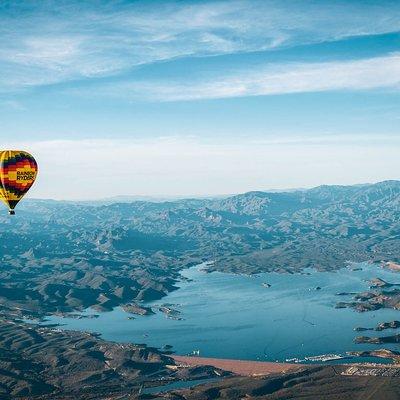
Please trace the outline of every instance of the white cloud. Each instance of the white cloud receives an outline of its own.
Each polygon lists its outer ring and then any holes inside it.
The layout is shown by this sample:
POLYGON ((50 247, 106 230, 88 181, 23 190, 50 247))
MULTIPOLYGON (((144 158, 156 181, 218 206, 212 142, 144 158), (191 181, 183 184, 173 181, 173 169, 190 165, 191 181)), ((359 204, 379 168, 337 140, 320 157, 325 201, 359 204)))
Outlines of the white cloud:
POLYGON ((25 149, 34 154, 39 164, 39 178, 31 192, 30 197, 65 199, 94 199, 122 195, 205 195, 233 193, 273 188, 307 187, 322 184, 350 184, 398 178, 400 139, 395 137, 370 136, 366 137, 348 135, 341 138, 308 138, 305 142, 302 137, 268 141, 253 141, 239 140, 229 143, 221 143, 190 138, 183 138, 144 140, 110 140, 60 141, 8 143, 8 147, 25 149))
POLYGON ((20 102, 15 100, 3 100, 5 101, 0 101, 0 109, 3 109, 17 111, 25 111, 26 109, 24 105, 20 102))
POLYGON ((0 89, 12 90, 18 87, 33 86, 84 78, 113 75, 139 65, 186 56, 200 56, 266 50, 280 47, 334 40, 352 36, 378 34, 400 30, 400 7, 395 3, 380 2, 364 4, 345 2, 302 2, 263 0, 226 0, 206 2, 190 3, 166 1, 156 5, 152 2, 142 1, 124 4, 117 2, 58 2, 52 1, 32 3, 29 7, 22 3, 2 9, 0 16, 0 89))
POLYGON ((206 79, 201 80, 197 79, 181 81, 161 81, 137 82, 127 81, 100 86, 95 90, 99 94, 111 96, 163 101, 198 100, 247 96, 268 95, 339 90, 358 90, 382 88, 399 88, 400 82, 400 53, 386 56, 352 61, 348 61, 317 63, 304 63, 272 64, 230 74, 222 73, 218 71, 214 72, 206 79))

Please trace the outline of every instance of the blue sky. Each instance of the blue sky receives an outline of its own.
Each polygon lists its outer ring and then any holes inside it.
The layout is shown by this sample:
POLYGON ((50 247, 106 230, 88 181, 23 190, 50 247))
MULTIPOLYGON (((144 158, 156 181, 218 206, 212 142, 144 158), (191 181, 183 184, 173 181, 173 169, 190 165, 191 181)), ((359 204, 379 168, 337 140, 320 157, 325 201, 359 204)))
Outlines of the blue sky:
POLYGON ((31 195, 38 197, 65 198, 97 198, 115 194, 146 195, 196 195, 230 193, 273 188, 302 187, 328 183, 346 184, 399 178, 400 76, 400 3, 396 1, 244 1, 40 1, 4 1, 0 3, 0 137, 4 147, 23 147, 34 153, 41 167, 40 178, 31 195), (56 177, 67 168, 67 185, 56 182, 56 177))

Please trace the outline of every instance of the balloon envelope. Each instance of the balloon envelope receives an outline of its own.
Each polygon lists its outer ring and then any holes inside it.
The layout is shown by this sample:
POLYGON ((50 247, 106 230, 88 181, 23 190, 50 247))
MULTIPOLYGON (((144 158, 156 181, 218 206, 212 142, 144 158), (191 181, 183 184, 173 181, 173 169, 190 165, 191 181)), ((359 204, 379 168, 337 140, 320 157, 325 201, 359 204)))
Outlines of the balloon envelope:
POLYGON ((4 151, 0 151, 0 198, 9 208, 10 214, 14 214, 14 209, 17 204, 33 185, 37 175, 38 167, 36 162, 32 155, 24 151, 14 150, 6 150, 4 151))

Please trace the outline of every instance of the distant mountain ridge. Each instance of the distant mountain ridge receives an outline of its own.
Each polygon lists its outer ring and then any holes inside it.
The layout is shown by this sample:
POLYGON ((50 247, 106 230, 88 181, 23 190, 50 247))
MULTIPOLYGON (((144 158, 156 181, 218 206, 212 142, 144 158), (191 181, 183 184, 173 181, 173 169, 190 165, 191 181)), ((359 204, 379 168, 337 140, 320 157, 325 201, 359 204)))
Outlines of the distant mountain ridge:
POLYGON ((154 203, 202 202, 203 201, 208 202, 239 198, 244 197, 258 196, 262 197, 280 195, 314 195, 315 197, 326 198, 331 196, 346 195, 350 193, 362 192, 366 189, 372 191, 383 190, 387 189, 397 191, 400 184, 400 180, 387 180, 372 184, 367 183, 363 184, 347 185, 322 185, 311 188, 286 189, 278 190, 259 190, 230 195, 181 196, 166 196, 122 195, 102 199, 88 200, 64 200, 42 199, 26 199, 22 206, 26 203, 57 203, 101 206, 122 203, 135 203, 139 202, 154 203))

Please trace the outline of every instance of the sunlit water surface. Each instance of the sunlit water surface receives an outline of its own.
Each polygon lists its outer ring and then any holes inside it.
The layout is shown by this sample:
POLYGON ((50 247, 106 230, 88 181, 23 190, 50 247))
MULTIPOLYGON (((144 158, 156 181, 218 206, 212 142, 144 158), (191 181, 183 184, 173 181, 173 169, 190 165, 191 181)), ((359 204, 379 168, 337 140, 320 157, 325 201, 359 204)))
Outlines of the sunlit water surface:
MULTIPOLYGON (((256 360, 280 361, 324 354, 335 354, 344 355, 346 351, 380 348, 384 346, 353 344, 355 336, 368 334, 377 336, 394 334, 393 330, 378 332, 354 332, 353 327, 374 327, 380 322, 400 319, 399 311, 389 309, 360 313, 350 309, 335 309, 335 304, 340 301, 350 300, 351 296, 338 296, 337 292, 359 292, 369 289, 368 279, 379 277, 392 283, 400 283, 400 274, 383 269, 376 265, 359 264, 360 270, 343 269, 337 272, 319 272, 311 271, 307 274, 288 274, 266 273, 251 277, 217 272, 207 273, 202 271, 203 265, 184 270, 182 274, 185 279, 179 284, 179 288, 161 300, 147 303, 157 311, 155 315, 137 316, 133 319, 127 319, 131 315, 118 308, 111 312, 100 313, 97 319, 64 318, 52 316, 45 323, 63 323, 63 328, 96 332, 100 333, 104 339, 121 342, 143 343, 160 348, 169 344, 177 354, 188 354, 199 349, 200 356, 256 360), (166 315, 158 311, 158 306, 165 303, 180 311, 182 320, 168 319, 166 315), (266 288, 262 283, 268 283, 272 287, 266 288)), ((398 345, 385 345, 386 348, 398 349, 398 345)), ((83 315, 96 313, 87 309, 83 315)))

